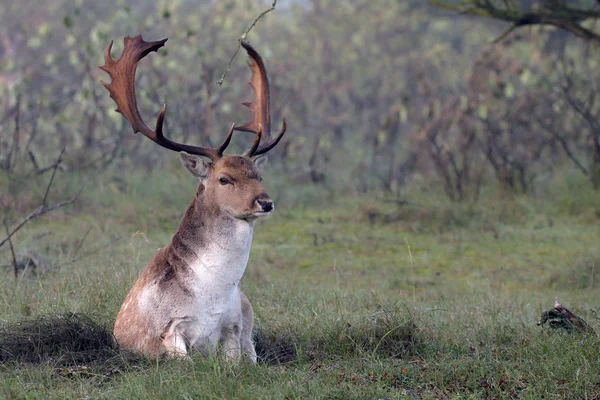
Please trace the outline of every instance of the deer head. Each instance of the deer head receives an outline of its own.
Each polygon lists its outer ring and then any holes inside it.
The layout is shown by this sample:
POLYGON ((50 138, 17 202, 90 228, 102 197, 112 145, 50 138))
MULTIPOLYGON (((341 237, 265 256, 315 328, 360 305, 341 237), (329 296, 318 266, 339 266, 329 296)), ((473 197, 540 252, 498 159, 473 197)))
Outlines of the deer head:
POLYGON ((219 147, 192 146, 172 141, 163 135, 163 125, 166 103, 158 114, 155 130, 149 128, 142 119, 137 106, 135 92, 135 73, 139 61, 152 51, 156 51, 164 45, 167 40, 145 42, 140 35, 133 38, 129 36, 124 38, 124 49, 120 59, 114 60, 110 55, 113 42, 110 42, 105 51, 105 65, 99 67, 109 74, 112 80, 111 84, 101 81, 117 105, 116 111, 121 113, 129 122, 135 133, 140 132, 154 142, 163 147, 180 152, 181 160, 187 171, 200 179, 199 192, 204 200, 209 200, 223 211, 238 219, 252 220, 260 216, 269 214, 274 208, 273 203, 261 184, 260 171, 267 157, 259 157, 274 148, 286 132, 286 124, 284 118, 282 129, 276 137, 272 137, 270 127, 270 104, 268 78, 262 58, 247 42, 243 41, 242 45, 246 50, 250 59, 249 65, 252 72, 250 83, 256 98, 254 102, 242 103, 252 110, 252 120, 241 126, 232 125, 225 139, 219 147), (223 155, 235 130, 255 133, 256 137, 250 148, 240 155, 223 155), (205 162, 202 157, 209 158, 210 162, 205 162))

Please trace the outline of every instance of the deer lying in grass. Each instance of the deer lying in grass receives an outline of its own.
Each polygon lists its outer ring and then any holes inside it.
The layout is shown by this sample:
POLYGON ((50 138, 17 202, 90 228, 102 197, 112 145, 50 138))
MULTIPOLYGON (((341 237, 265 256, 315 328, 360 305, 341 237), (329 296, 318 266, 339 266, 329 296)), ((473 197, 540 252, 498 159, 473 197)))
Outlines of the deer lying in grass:
POLYGON ((260 217, 268 215, 274 208, 273 202, 262 186, 260 168, 265 158, 251 159, 269 151, 279 142, 286 130, 285 118, 280 132, 274 139, 270 132, 269 89, 267 75, 262 58, 247 42, 241 43, 249 55, 252 74, 250 83, 257 97, 253 103, 243 103, 251 109, 253 116, 251 121, 241 126, 232 125, 223 143, 217 148, 191 146, 174 142, 163 136, 162 127, 166 104, 158 115, 155 131, 150 129, 143 121, 137 108, 134 82, 137 63, 149 53, 162 47, 167 39, 147 43, 139 36, 132 38, 128 36, 124 40, 125 46, 121 57, 116 61, 110 56, 112 40, 105 52, 105 65, 100 68, 108 73, 113 81, 109 84, 102 82, 117 105, 117 109, 129 122, 135 132, 140 132, 156 143, 171 150, 179 151, 183 167, 200 180, 194 197, 169 245, 157 251, 135 283, 123 303, 114 325, 114 334, 120 347, 140 352, 148 357, 187 355, 189 350, 198 350, 205 354, 213 353, 219 344, 228 358, 237 360, 245 353, 252 362, 256 363, 256 354, 251 335, 253 324, 253 311, 250 303, 238 286, 247 265, 255 221, 260 217), (241 155, 223 155, 235 130, 254 132, 256 137, 251 147, 241 155), (209 158, 210 162, 203 161, 201 157, 209 158), (260 146, 261 138, 266 142, 260 146))

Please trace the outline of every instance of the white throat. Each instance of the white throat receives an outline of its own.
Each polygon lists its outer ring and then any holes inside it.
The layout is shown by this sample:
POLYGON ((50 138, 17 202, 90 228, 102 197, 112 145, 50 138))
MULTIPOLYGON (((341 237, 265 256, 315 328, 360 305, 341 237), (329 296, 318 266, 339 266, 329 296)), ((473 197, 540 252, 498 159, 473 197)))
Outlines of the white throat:
POLYGON ((196 283, 202 287, 197 289, 210 289, 211 292, 224 290, 228 287, 237 286, 246 268, 251 247, 254 223, 231 218, 223 221, 223 224, 217 226, 210 234, 212 239, 196 252, 198 259, 189 266, 194 270, 196 283))

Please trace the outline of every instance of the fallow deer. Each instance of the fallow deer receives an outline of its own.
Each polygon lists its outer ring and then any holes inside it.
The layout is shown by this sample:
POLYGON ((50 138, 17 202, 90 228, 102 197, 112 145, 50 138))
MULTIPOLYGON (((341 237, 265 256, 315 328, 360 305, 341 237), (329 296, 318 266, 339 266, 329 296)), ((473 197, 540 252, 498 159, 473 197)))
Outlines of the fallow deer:
POLYGON ((273 211, 275 205, 261 184, 261 165, 265 158, 252 158, 266 153, 278 144, 286 129, 285 118, 279 135, 272 137, 270 128, 269 89, 267 75, 262 58, 247 42, 241 42, 249 56, 252 75, 250 82, 256 97, 254 102, 244 103, 252 112, 252 121, 240 126, 232 125, 223 143, 217 148, 187 145, 171 141, 163 135, 163 122, 166 105, 159 112, 155 130, 150 129, 143 121, 137 107, 135 93, 135 73, 139 61, 148 54, 161 48, 167 40, 145 42, 141 36, 124 38, 124 51, 117 61, 111 57, 112 40, 105 51, 105 65, 100 68, 108 73, 113 81, 109 84, 102 82, 117 105, 117 109, 129 122, 135 133, 140 132, 154 142, 168 149, 180 152, 182 163, 186 170, 199 179, 195 195, 169 245, 158 250, 134 284, 123 303, 114 325, 114 334, 120 347, 136 351, 152 358, 163 356, 187 356, 190 350, 198 350, 205 354, 212 353, 220 346, 229 359, 238 359, 245 353, 252 362, 256 363, 256 352, 252 341, 253 311, 250 303, 238 286, 247 265, 255 221, 273 211), (251 147, 240 155, 223 155, 235 130, 253 132, 256 136, 251 147), (204 162, 201 157, 207 157, 211 162, 204 162))

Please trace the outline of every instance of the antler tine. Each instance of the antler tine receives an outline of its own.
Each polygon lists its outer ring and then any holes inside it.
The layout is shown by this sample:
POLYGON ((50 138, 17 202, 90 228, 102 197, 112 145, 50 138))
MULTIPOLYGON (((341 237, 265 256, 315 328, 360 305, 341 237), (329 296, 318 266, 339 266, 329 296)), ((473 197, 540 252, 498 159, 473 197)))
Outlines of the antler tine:
POLYGON ((266 143, 253 153, 254 156, 256 156, 267 153, 269 151, 277 145, 285 133, 286 131, 286 121, 284 117, 283 120, 282 127, 277 137, 273 139, 272 139, 266 143))
POLYGON ((224 151, 228 146, 232 138, 232 135, 234 131, 235 124, 234 122, 231 126, 229 131, 223 143, 219 146, 218 151, 218 156, 222 158, 224 151))
POLYGON ((166 108, 166 103, 158 114, 155 131, 148 127, 141 118, 137 105, 135 94, 135 75, 138 62, 152 51, 156 51, 163 46, 168 39, 146 42, 139 35, 133 38, 129 36, 124 38, 124 49, 120 59, 114 60, 111 56, 112 40, 108 45, 104 53, 105 59, 105 65, 98 67, 109 74, 112 80, 110 84, 102 81, 103 85, 109 90, 110 96, 115 102, 117 106, 116 111, 121 113, 129 122, 135 133, 140 132, 159 145, 174 151, 184 151, 188 153, 207 157, 214 161, 220 158, 231 139, 232 129, 220 148, 187 145, 171 141, 165 137, 162 130, 166 108))
POLYGON ((280 141, 286 129, 285 118, 282 129, 277 137, 273 140, 271 135, 270 112, 270 98, 268 78, 264 63, 258 52, 246 41, 242 41, 241 44, 246 50, 250 59, 249 66, 252 72, 251 79, 249 83, 253 89, 256 99, 252 102, 246 102, 242 103, 252 111, 252 119, 243 125, 234 127, 236 130, 256 133, 262 137, 263 145, 253 151, 247 150, 244 154, 258 155, 266 153, 274 147, 280 141))
POLYGON ((244 156, 251 157, 254 155, 259 145, 261 139, 262 133, 262 128, 259 123, 259 129, 257 133, 254 141, 251 147, 243 153, 244 156))

